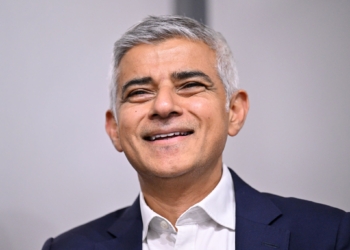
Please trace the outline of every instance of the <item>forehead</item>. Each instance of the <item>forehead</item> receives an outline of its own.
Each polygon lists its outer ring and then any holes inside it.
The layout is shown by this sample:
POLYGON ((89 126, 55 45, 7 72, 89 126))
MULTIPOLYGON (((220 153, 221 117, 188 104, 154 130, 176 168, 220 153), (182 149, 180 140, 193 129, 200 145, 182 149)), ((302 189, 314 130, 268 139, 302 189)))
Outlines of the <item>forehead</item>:
POLYGON ((183 38, 174 38, 153 44, 142 44, 135 46, 128 51, 120 61, 119 68, 118 85, 122 84, 134 77, 144 77, 148 76, 158 80, 168 76, 175 72, 185 70, 199 70, 204 71, 208 74, 217 75, 216 68, 216 53, 208 45, 200 41, 194 41, 183 38))

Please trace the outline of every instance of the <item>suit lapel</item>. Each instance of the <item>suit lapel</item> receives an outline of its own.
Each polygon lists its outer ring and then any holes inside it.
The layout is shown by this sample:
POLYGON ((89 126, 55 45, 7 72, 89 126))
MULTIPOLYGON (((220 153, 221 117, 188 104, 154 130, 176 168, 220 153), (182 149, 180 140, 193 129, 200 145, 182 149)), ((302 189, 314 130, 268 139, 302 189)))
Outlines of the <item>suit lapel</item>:
POLYGON ((108 232, 116 238, 96 244, 94 250, 108 250, 112 249, 125 250, 142 250, 142 229, 143 227, 141 215, 139 203, 139 196, 135 201, 131 207, 127 208, 121 217, 109 228, 108 232))
POLYGON ((248 185, 230 169, 234 184, 236 205, 236 250, 244 250, 248 249, 261 250, 275 249, 286 250, 288 249, 290 232, 288 230, 277 228, 272 225, 274 221, 278 220, 282 215, 281 211, 266 197, 248 185))

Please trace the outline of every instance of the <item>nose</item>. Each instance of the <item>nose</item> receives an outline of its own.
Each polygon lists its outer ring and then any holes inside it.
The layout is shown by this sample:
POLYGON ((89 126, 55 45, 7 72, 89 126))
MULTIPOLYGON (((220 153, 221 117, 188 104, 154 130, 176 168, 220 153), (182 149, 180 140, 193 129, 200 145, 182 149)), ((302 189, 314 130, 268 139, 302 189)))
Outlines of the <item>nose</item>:
POLYGON ((173 88, 169 86, 165 87, 163 87, 159 89, 156 96, 153 100, 152 107, 150 111, 149 115, 151 119, 160 118, 164 119, 169 118, 174 116, 178 116, 182 114, 182 109, 180 103, 179 96, 178 96, 173 88))

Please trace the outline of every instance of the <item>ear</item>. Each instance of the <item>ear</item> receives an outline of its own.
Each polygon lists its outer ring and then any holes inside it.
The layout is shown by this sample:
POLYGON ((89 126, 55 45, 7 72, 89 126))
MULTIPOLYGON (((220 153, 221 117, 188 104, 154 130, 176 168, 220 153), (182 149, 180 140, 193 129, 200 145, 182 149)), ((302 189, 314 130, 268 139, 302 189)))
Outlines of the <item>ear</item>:
POLYGON ((231 137, 237 135, 240 130, 243 126, 249 109, 249 103, 248 94, 243 90, 237 90, 232 96, 230 101, 229 110, 229 118, 228 133, 231 137))
POLYGON ((122 152, 123 152, 122 146, 121 146, 119 134, 118 125, 114 116, 113 112, 110 110, 109 109, 106 113, 106 118, 105 127, 106 131, 110 138, 117 151, 122 152))

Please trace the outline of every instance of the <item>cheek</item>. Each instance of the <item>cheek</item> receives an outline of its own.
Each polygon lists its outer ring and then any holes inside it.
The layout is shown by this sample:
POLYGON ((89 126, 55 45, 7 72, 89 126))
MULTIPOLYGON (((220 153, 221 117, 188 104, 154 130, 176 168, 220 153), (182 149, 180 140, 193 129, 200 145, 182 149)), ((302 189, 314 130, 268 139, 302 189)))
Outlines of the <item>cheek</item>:
POLYGON ((137 128, 144 115, 142 114, 142 110, 138 108, 134 107, 135 108, 120 109, 119 112, 118 116, 119 126, 119 131, 121 134, 121 136, 126 136, 126 132, 131 132, 133 133, 128 133, 129 137, 132 134, 136 133, 137 128))
POLYGON ((191 102, 189 107, 190 111, 192 111, 194 113, 198 114, 203 113, 203 110, 205 110, 205 105, 203 103, 199 102, 191 102))
POLYGON ((188 103, 188 105, 189 111, 199 117, 208 121, 218 122, 223 122, 223 118, 226 117, 227 113, 224 105, 222 102, 215 100, 209 100, 201 98, 196 99, 198 100, 194 100, 188 103))
POLYGON ((215 112, 209 104, 208 102, 203 102, 200 100, 198 101, 193 101, 189 104, 188 109, 189 112, 195 117, 200 121, 199 126, 205 126, 208 128, 210 127, 213 119, 214 112, 215 112))
POLYGON ((186 104, 190 112, 191 112, 202 117, 206 117, 210 115, 210 111, 212 108, 212 106, 210 102, 209 101, 202 98, 198 98, 190 100, 186 104))

